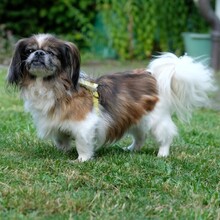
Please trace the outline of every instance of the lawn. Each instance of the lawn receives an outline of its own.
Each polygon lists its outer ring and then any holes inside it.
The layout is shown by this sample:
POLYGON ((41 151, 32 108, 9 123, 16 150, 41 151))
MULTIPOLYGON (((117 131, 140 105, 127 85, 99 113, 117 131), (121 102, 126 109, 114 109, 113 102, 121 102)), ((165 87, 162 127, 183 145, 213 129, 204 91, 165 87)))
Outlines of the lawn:
MULTIPOLYGON (((178 123, 180 135, 173 144, 171 151, 171 156, 165 159, 156 157, 157 146, 152 139, 147 140, 144 147, 140 153, 131 153, 125 152, 121 149, 131 141, 128 137, 110 147, 98 151, 95 160, 83 163, 71 163, 70 160, 77 158, 77 154, 74 150, 70 156, 57 151, 50 142, 46 142, 38 139, 30 117, 23 109, 22 103, 19 99, 16 91, 9 91, 5 86, 4 78, 7 70, 1 69, 0 74, 0 201, 0 219, 9 220, 54 219, 52 220, 75 219, 83 220, 88 219, 112 220, 153 219, 202 219, 215 220, 220 219, 220 112, 218 111, 204 109, 196 111, 190 124, 178 123)), ((85 70, 97 75, 116 69, 120 70, 138 67, 143 67, 143 63, 123 63, 112 62, 105 64, 95 64, 84 66, 85 70)))

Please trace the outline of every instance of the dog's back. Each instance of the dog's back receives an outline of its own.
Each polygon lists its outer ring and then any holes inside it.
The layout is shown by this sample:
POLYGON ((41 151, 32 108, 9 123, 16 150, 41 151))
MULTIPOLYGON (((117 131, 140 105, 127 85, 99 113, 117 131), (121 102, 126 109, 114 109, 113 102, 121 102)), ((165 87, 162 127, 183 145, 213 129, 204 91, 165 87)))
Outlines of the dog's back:
POLYGON ((143 70, 137 70, 133 71, 127 71, 127 72, 105 75, 97 79, 96 83, 98 84, 99 101, 104 110, 111 116, 112 122, 111 122, 108 130, 107 141, 111 141, 119 139, 130 126, 135 124, 139 122, 142 117, 149 111, 152 111, 155 105, 158 100, 158 94, 156 82, 155 78, 148 73, 147 71, 143 70))

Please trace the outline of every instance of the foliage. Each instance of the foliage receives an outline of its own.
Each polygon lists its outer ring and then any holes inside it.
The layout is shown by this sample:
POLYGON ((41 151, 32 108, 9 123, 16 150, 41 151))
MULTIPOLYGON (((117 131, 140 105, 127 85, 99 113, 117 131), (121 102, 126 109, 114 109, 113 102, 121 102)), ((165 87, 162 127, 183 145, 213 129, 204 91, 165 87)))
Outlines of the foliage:
POLYGON ((10 31, 6 31, 4 25, 0 25, 0 64, 6 65, 9 64, 10 60, 11 51, 13 50, 13 47, 16 41, 14 37, 10 31))
POLYGON ((108 0, 104 1, 100 1, 99 6, 103 15, 105 25, 107 26, 107 32, 109 33, 109 37, 113 43, 113 47, 116 51, 119 57, 126 59, 130 59, 136 57, 142 58, 150 55, 153 47, 154 33, 156 26, 155 19, 151 19, 155 14, 156 8, 153 0, 146 1, 144 0, 135 1, 133 0, 120 0, 122 1, 113 0, 109 1, 108 0), (144 13, 140 13, 141 9, 145 11, 144 13))
MULTIPOLYGON (((0 98, 1 102, 0 109, 0 144, 1 148, 0 155, 0 219, 9 220, 14 219, 18 220, 53 219, 96 219, 100 220, 121 219, 219 219, 220 213, 220 196, 219 192, 220 182, 220 162, 219 158, 220 150, 220 113, 210 110, 200 110, 195 113, 190 125, 178 124, 181 136, 174 142, 171 156, 166 159, 156 158, 155 142, 148 140, 141 153, 132 153, 124 152, 121 148, 130 143, 130 139, 126 138, 110 148, 106 148, 99 151, 95 160, 83 163, 73 163, 69 162, 77 157, 75 149, 70 156, 63 154, 55 149, 50 142, 42 141, 36 137, 36 132, 30 117, 23 109, 22 102, 18 100, 18 95, 4 90, 5 71, 0 71, 0 98)), ((105 62, 99 72, 111 71, 111 65, 107 71, 105 62)), ((125 62, 123 68, 130 68, 130 62, 125 62)))
POLYGON ((159 47, 161 51, 172 51, 178 54, 182 54, 183 48, 182 33, 186 31, 187 17, 188 19, 187 12, 188 6, 185 1, 169 1, 169 4, 163 4, 163 0, 159 0, 162 7, 159 8, 159 13, 163 15, 164 16, 158 16, 157 22, 158 22, 159 43, 159 47))
POLYGON ((71 41, 75 41, 81 50, 86 49, 96 54, 101 51, 101 55, 105 57, 117 57, 123 59, 144 59, 156 52, 167 51, 172 51, 179 55, 184 52, 182 36, 182 32, 190 31, 201 32, 207 32, 209 28, 207 24, 198 12, 193 0, 101 0, 86 0, 82 1, 74 0, 40 0, 36 1, 32 0, 27 1, 23 0, 2 0, 0 3, 0 40, 3 34, 7 39, 8 33, 19 38, 28 36, 35 33, 44 32, 49 32, 71 41))
POLYGON ((183 48, 182 33, 186 31, 193 31, 200 32, 208 30, 207 25, 199 13, 197 8, 192 0, 167 0, 166 2, 162 0, 127 0, 129 1, 123 0, 119 1, 115 0, 99 0, 99 6, 102 10, 105 24, 108 28, 110 39, 113 43, 113 47, 119 56, 124 59, 139 58, 145 58, 151 55, 155 51, 172 51, 178 54, 183 53, 183 48))
POLYGON ((37 0, 39 1, 31 0, 27 1, 23 0, 2 0, 0 3, 0 11, 1 23, 5 24, 5 29, 10 31, 16 36, 22 37, 26 37, 32 34, 42 32, 46 32, 53 33, 57 35, 62 35, 66 39, 70 40, 75 41, 82 47, 88 47, 92 33, 93 22, 95 14, 95 10, 94 12, 95 5, 93 0, 82 1, 74 0, 55 0, 57 1, 49 0, 37 0))

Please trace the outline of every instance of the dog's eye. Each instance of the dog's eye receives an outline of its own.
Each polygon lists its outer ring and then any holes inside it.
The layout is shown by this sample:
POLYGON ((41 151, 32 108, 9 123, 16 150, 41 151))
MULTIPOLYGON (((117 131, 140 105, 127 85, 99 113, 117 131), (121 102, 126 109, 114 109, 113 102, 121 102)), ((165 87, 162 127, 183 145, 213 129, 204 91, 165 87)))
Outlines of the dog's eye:
POLYGON ((55 55, 54 52, 50 51, 47 52, 47 53, 53 56, 55 55))
POLYGON ((32 49, 29 49, 24 52, 28 55, 34 52, 36 50, 32 49))

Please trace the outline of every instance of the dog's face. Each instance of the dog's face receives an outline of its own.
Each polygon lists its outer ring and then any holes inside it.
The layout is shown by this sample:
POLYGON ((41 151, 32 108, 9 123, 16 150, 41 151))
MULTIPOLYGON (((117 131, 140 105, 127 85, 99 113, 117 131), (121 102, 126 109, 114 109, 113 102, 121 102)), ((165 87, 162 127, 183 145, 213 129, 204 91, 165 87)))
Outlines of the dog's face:
POLYGON ((80 56, 77 47, 72 43, 63 41, 56 38, 51 35, 47 34, 42 34, 38 35, 35 35, 29 38, 22 39, 17 43, 10 67, 9 66, 8 81, 11 84, 19 85, 25 77, 35 78, 39 77, 44 79, 58 76, 60 74, 64 73, 68 75, 72 81, 74 87, 76 85, 78 80, 80 68, 80 56))

